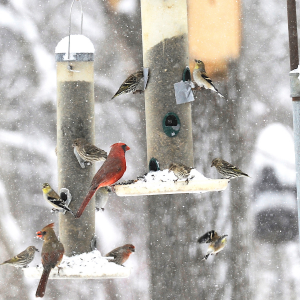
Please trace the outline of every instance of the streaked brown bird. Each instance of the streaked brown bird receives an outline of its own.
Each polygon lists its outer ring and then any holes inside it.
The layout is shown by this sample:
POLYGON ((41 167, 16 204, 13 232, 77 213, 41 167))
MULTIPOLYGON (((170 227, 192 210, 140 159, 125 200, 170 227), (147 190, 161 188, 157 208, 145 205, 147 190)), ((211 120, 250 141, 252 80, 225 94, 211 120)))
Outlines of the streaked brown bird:
POLYGON ((112 262, 113 262, 119 265, 123 265, 128 259, 130 255, 134 252, 135 252, 135 246, 131 244, 126 244, 122 246, 117 248, 116 248, 105 255, 107 257, 113 257, 113 259, 110 259, 107 261, 112 262))
POLYGON ((251 177, 245 173, 243 173, 240 169, 224 160, 220 158, 216 158, 212 160, 212 162, 211 167, 215 166, 218 172, 226 179, 230 179, 238 177, 251 177))
POLYGON ((91 163, 99 161, 105 161, 107 158, 107 152, 89 143, 83 138, 78 138, 74 140, 72 145, 76 150, 78 154, 82 159, 84 162, 88 162, 91 163))
POLYGON ((112 98, 111 100, 120 95, 126 93, 130 93, 130 92, 134 93, 136 90, 138 85, 143 77, 144 77, 143 72, 144 71, 139 71, 132 74, 123 82, 118 90, 112 98))
POLYGON ((202 258, 202 260, 206 260, 209 256, 210 255, 215 255, 222 250, 225 246, 227 242, 227 241, 226 237, 229 235, 224 235, 220 236, 213 230, 210 231, 206 233, 198 239, 198 243, 210 243, 210 244, 207 250, 207 254, 202 258))
POLYGON ((41 255, 41 259, 43 267, 43 271, 36 293, 36 297, 40 297, 42 298, 45 294, 46 287, 49 276, 52 269, 59 265, 62 260, 64 252, 64 248, 62 243, 58 239, 53 229, 55 223, 51 223, 43 228, 42 230, 37 232, 37 237, 44 239, 41 255))
POLYGON ((12 258, 8 260, 3 262, 1 265, 8 264, 18 268, 25 267, 27 267, 29 263, 33 261, 35 254, 35 252, 39 252, 39 250, 34 246, 29 246, 23 251, 12 258))
POLYGON ((183 165, 185 164, 175 163, 171 163, 169 166, 169 174, 172 170, 173 172, 177 178, 177 180, 181 180, 186 179, 187 184, 188 182, 188 178, 190 175, 190 173, 193 168, 183 165))

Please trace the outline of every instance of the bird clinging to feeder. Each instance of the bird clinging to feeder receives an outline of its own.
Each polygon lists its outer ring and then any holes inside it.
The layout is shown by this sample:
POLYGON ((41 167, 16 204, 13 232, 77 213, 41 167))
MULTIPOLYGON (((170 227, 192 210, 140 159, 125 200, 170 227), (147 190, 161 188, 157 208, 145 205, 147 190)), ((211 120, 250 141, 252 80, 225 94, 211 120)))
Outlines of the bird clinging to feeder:
POLYGON ((61 193, 60 197, 52 188, 48 183, 44 183, 42 188, 44 199, 54 207, 53 211, 54 210, 58 211, 63 210, 70 212, 73 216, 74 214, 71 209, 67 206, 66 202, 67 200, 67 196, 65 193, 61 193))
POLYGON ((226 236, 228 236, 229 235, 224 235, 220 236, 213 230, 210 231, 206 233, 198 239, 198 243, 210 243, 210 244, 207 250, 207 254, 201 259, 206 261, 209 256, 210 255, 215 255, 222 250, 225 246, 227 242, 226 236))
POLYGON ((217 170, 220 174, 224 176, 225 179, 230 179, 240 177, 251 177, 245 173, 243 173, 240 169, 224 160, 220 158, 216 158, 212 160, 212 162, 211 167, 215 166, 217 170))
POLYGON ((123 82, 118 90, 112 98, 111 100, 120 95, 126 93, 131 93, 129 92, 135 93, 138 85, 143 77, 144 77, 143 72, 144 71, 139 71, 132 74, 123 82))
POLYGON ((217 89, 214 85, 212 81, 207 75, 205 70, 205 66, 203 61, 195 59, 195 67, 193 71, 193 76, 194 80, 196 83, 200 88, 203 87, 206 89, 208 89, 212 90, 217 93, 220 97, 224 98, 224 97, 217 89))
POLYGON ((76 152, 75 154, 82 168, 83 167, 84 168, 87 163, 90 163, 100 161, 105 161, 107 157, 107 152, 89 143, 83 138, 78 138, 73 141, 72 147, 73 145, 74 149, 74 153, 76 151, 77 153, 80 157, 82 161, 82 164, 79 160, 76 154, 76 152))

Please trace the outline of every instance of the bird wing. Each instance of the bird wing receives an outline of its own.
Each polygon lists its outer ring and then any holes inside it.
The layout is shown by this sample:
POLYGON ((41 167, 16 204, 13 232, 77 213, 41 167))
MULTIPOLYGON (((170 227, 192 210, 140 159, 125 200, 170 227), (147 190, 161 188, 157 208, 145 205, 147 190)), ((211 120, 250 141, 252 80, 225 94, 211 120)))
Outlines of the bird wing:
POLYGON ((85 145, 84 148, 87 156, 93 156, 101 154, 99 155, 105 155, 106 153, 107 152, 95 146, 88 144, 89 145, 85 145))
POLYGON ((211 239, 217 234, 213 231, 215 230, 212 230, 206 233, 198 239, 198 243, 209 243, 213 240, 211 239))
POLYGON ((114 158, 107 159, 102 166, 95 175, 92 181, 91 185, 91 189, 94 189, 110 185, 114 183, 122 177, 126 169, 126 164, 125 160, 118 157, 114 157, 114 158))
POLYGON ((214 85, 212 81, 206 74, 207 73, 202 73, 201 75, 208 83, 212 85, 215 90, 218 91, 216 87, 214 85))

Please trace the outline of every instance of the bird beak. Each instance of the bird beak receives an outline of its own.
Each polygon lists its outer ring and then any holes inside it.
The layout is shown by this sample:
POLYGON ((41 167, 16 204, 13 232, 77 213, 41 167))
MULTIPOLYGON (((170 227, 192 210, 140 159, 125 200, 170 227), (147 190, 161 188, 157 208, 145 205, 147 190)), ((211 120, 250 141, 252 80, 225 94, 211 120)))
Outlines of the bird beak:
POLYGON ((126 149, 125 147, 126 151, 130 150, 130 146, 129 148, 126 144, 126 149))
POLYGON ((132 252, 135 252, 135 249, 132 249, 132 252))
POLYGON ((210 166, 213 167, 213 164, 210 166))
POLYGON ((195 61, 196 62, 197 62, 196 58, 195 61))
POLYGON ((43 238, 43 235, 41 231, 37 231, 39 232, 36 232, 38 238, 43 238))

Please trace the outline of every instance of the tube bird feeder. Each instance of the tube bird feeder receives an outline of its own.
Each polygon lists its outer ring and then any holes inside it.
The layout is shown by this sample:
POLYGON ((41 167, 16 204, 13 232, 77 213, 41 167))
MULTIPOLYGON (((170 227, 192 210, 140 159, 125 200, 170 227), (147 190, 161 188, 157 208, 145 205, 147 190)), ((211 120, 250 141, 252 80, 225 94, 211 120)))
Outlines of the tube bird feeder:
MULTIPOLYGON (((61 40, 56 47, 57 81, 57 142, 58 174, 59 188, 66 187, 72 192, 72 200, 70 208, 75 211, 80 205, 86 194, 88 188, 95 172, 93 164, 84 170, 80 167, 74 154, 72 145, 75 138, 84 138, 94 145, 95 130, 94 113, 94 47, 90 40, 82 35, 71 35, 69 40, 69 36, 61 40)), ((65 255, 69 256, 91 251, 91 242, 94 237, 95 231, 95 203, 93 199, 80 219, 76 219, 70 214, 60 214, 60 238, 65 248, 65 255)))
MULTIPOLYGON (((147 146, 147 160, 150 170, 154 171, 167 169, 171 163, 180 163, 190 167, 194 166, 192 128, 191 104, 188 100, 180 104, 176 103, 174 84, 181 81, 183 74, 189 63, 187 5, 186 0, 155 0, 151 1, 141 0, 142 33, 143 45, 143 65, 151 70, 147 88, 144 93, 145 97, 146 130, 147 146)), ((115 184, 115 191, 118 196, 129 196, 186 193, 198 193, 225 190, 229 181, 225 179, 209 180, 191 180, 189 184, 171 181, 161 184, 159 188, 154 184, 137 181, 127 184, 115 184)))

